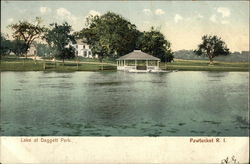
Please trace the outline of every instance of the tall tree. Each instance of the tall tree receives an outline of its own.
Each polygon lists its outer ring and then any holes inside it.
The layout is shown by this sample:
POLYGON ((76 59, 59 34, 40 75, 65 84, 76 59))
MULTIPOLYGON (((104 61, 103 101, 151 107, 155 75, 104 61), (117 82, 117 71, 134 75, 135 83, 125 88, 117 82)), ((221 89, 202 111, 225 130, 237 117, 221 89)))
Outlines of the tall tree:
POLYGON ((87 42, 90 46, 94 54, 98 54, 101 60, 105 57, 111 57, 115 58, 126 54, 130 52, 135 49, 136 45, 136 41, 139 34, 139 32, 136 28, 136 26, 121 16, 112 12, 107 12, 107 13, 101 16, 91 16, 87 18, 87 27, 80 31, 78 36, 86 38, 87 42))
POLYGON ((71 45, 70 47, 70 43, 75 43, 75 38, 73 34, 71 34, 72 30, 71 26, 66 22, 64 22, 64 23, 60 25, 56 23, 51 24, 51 29, 49 29, 46 33, 44 37, 47 42, 50 46, 51 48, 55 48, 56 50, 55 57, 63 60, 63 64, 65 59, 74 58, 75 56, 74 49, 71 45))
POLYGON ((194 49, 195 54, 201 56, 199 55, 204 55, 208 57, 210 61, 210 64, 213 64, 213 58, 220 55, 229 55, 230 53, 229 48, 228 50, 227 46, 223 40, 219 37, 215 35, 214 36, 210 35, 205 35, 203 36, 202 37, 202 43, 198 45, 198 47, 195 51, 194 49))
POLYGON ((40 38, 43 32, 44 32, 45 28, 40 25, 41 23, 41 18, 36 17, 35 23, 30 23, 26 21, 19 21, 19 22, 15 24, 11 24, 9 27, 14 31, 13 36, 15 39, 19 40, 23 40, 25 44, 25 55, 27 59, 27 53, 31 45, 34 40, 40 38))
POLYGON ((165 37, 160 31, 154 30, 153 26, 149 32, 143 32, 139 37, 137 43, 137 49, 141 49, 143 51, 161 59, 161 61, 166 62, 171 62, 173 59, 174 58, 173 53, 171 49, 171 45, 169 41, 165 39, 165 37))

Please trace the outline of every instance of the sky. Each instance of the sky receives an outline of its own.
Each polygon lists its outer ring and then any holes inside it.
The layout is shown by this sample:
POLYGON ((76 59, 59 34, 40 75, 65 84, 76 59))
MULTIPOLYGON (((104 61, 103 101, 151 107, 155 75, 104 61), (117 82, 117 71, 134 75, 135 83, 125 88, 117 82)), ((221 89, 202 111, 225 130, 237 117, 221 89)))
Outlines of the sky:
POLYGON ((173 51, 185 49, 190 50, 196 49, 198 44, 201 43, 201 37, 206 34, 217 35, 225 41, 228 47, 232 52, 237 51, 249 51, 249 1, 163 1, 1 1, 1 32, 11 35, 11 30, 6 27, 10 24, 15 23, 21 20, 34 21, 36 17, 41 17, 43 21, 42 23, 47 26, 51 23, 57 22, 58 23, 65 21, 72 25, 74 31, 78 31, 85 27, 86 21, 86 17, 90 15, 102 15, 109 11, 111 11, 121 15, 126 19, 137 26, 138 30, 143 31, 149 31, 152 26, 164 34, 166 39, 170 42, 173 51))

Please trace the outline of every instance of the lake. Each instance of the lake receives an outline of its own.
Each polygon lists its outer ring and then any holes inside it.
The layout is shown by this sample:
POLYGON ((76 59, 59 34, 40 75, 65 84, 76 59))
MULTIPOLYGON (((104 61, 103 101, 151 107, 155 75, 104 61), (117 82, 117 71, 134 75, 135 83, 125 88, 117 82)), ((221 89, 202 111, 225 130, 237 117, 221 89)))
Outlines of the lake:
POLYGON ((1 72, 1 132, 2 136, 110 136, 248 136, 249 121, 248 118, 248 94, 249 72, 181 72, 159 73, 137 73, 115 72, 73 72, 69 73, 47 72, 1 72))

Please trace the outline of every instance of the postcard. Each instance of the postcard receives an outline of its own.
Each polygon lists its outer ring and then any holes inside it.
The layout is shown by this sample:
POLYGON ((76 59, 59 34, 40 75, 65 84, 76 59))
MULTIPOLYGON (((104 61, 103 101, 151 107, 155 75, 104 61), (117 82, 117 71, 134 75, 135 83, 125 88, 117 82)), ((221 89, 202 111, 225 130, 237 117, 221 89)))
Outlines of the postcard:
POLYGON ((249 163, 249 5, 249 1, 14 1, 1 1, 1 54, 0 62, 1 80, 1 126, 0 163, 149 163, 213 163, 226 164, 249 163))

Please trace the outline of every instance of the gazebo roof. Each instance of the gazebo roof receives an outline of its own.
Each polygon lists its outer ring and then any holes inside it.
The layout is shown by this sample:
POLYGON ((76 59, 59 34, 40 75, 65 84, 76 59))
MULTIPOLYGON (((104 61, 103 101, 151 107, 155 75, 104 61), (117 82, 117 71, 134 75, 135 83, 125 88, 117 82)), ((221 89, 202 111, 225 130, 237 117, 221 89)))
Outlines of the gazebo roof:
POLYGON ((161 60, 158 58, 143 52, 140 50, 134 50, 134 51, 126 55, 122 56, 116 60, 161 60))

